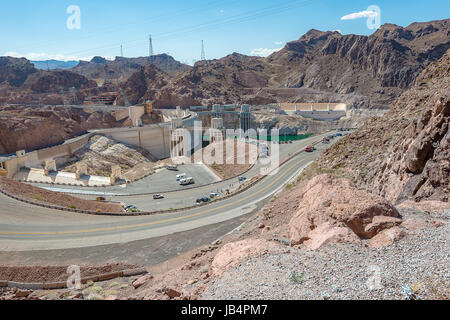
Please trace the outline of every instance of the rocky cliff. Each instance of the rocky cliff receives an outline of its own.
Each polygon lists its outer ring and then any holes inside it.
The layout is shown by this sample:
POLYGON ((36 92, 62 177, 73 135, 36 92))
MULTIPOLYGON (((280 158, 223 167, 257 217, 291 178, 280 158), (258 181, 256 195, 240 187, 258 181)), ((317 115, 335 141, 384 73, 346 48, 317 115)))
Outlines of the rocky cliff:
POLYGON ((399 201, 412 198, 418 201, 423 199, 438 200, 448 202, 450 183, 450 135, 449 131, 450 115, 450 50, 438 61, 433 63, 419 75, 413 88, 405 92, 393 105, 390 111, 382 117, 368 121, 361 129, 338 143, 327 151, 321 158, 318 166, 323 169, 334 169, 351 178, 358 184, 371 190, 385 197, 391 201, 399 201))
POLYGON ((124 125, 120 122, 117 122, 111 114, 100 112, 87 113, 80 109, 65 109, 61 107, 43 107, 38 109, 34 108, 12 107, 0 107, 0 154, 10 154, 22 149, 31 150, 45 147, 64 142, 66 140, 77 136, 91 129, 115 127, 124 125))

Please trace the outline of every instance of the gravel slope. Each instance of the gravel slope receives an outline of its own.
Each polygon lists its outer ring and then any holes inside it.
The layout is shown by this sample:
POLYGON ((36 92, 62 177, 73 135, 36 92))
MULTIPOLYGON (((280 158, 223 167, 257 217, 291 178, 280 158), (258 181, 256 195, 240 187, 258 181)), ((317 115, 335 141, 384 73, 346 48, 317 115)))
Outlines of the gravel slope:
POLYGON ((287 299, 291 300, 316 299, 411 299, 450 299, 450 224, 450 212, 443 214, 424 213, 418 211, 402 210, 402 214, 405 219, 412 218, 423 220, 438 219, 446 223, 442 226, 407 232, 406 237, 390 246, 379 249, 372 249, 365 246, 347 244, 343 245, 330 245, 314 252, 303 249, 299 250, 286 247, 285 253, 270 254, 245 261, 241 265, 226 272, 222 278, 215 279, 209 284, 202 297, 204 299, 287 299), (378 289, 370 290, 369 285, 375 274, 378 269, 381 285, 378 289))

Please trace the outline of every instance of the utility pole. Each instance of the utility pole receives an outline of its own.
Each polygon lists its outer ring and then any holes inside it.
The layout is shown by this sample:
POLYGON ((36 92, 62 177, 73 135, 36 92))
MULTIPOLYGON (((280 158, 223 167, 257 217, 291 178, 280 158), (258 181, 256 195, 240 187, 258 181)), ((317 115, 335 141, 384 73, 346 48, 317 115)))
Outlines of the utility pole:
POLYGON ((121 45, 121 57, 123 57, 123 45, 121 45))
POLYGON ((201 43, 202 45, 201 54, 201 58, 202 62, 204 60, 206 60, 205 51, 204 45, 204 41, 202 39, 201 43))
POLYGON ((153 46, 152 41, 152 37, 150 33, 149 40, 149 57, 153 56, 154 54, 153 46))

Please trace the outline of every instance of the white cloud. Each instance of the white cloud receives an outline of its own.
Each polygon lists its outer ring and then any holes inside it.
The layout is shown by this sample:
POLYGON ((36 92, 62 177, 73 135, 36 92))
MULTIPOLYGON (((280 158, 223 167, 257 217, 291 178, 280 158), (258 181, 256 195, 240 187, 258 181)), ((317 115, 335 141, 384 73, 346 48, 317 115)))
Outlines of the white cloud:
MULTIPOLYGON (((68 56, 61 54, 36 53, 31 53, 23 54, 15 52, 7 52, 3 55, 13 57, 20 58, 24 57, 29 60, 38 61, 50 60, 69 61, 77 61, 82 60, 89 61, 94 57, 92 56, 88 57, 68 56)), ((110 57, 106 57, 106 59, 111 60, 115 58, 110 57)))
POLYGON ((332 31, 335 32, 340 32, 338 33, 342 34, 342 31, 339 29, 336 29, 332 31))
POLYGON ((219 12, 222 14, 226 13, 225 12, 225 10, 221 9, 219 12))
POLYGON ((284 43, 282 41, 278 41, 273 44, 277 45, 281 45, 284 43))
POLYGON ((378 12, 367 10, 359 12, 349 14, 342 17, 341 20, 352 20, 362 18, 368 18, 375 17, 379 14, 376 13, 378 12))
POLYGON ((270 48, 256 48, 258 49, 253 49, 251 52, 252 55, 260 56, 262 57, 266 57, 276 52, 281 50, 283 48, 268 49, 270 48))

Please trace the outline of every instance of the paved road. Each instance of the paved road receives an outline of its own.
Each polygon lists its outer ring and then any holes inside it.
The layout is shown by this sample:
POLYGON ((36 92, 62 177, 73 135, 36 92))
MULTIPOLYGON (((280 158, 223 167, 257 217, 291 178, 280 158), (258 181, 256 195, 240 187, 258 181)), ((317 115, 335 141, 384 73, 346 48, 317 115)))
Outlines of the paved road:
MULTIPOLYGON (((0 251, 22 251, 79 248, 128 242, 165 236, 227 221, 247 214, 255 210, 258 204, 280 190, 296 176, 305 167, 319 156, 320 150, 312 154, 302 153, 289 161, 282 167, 276 175, 269 176, 259 183, 245 192, 229 199, 206 206, 187 210, 182 212, 140 217, 112 217, 90 216, 63 212, 34 207, 0 196, 1 207, 0 212, 0 251)), ((141 199, 142 203, 153 203, 146 197, 132 197, 133 202, 141 199)), ((321 150, 327 146, 319 146, 321 150)))
MULTIPOLYGON (((179 173, 164 171, 129 185, 125 189, 118 186, 103 188, 83 188, 58 186, 56 187, 49 187, 54 191, 61 191, 72 192, 72 195, 93 201, 98 196, 104 196, 109 201, 123 202, 128 205, 135 205, 140 211, 152 211, 184 208, 193 206, 197 199, 207 196, 212 192, 216 192, 224 196, 227 189, 232 191, 241 186, 237 179, 224 181, 220 183, 209 184, 216 181, 205 168, 194 168, 199 165, 189 165, 180 168, 179 173), (175 179, 176 174, 186 172, 196 179, 195 188, 178 186, 175 179), (165 199, 161 200, 152 200, 152 194, 160 193, 164 194, 165 199), (168 193, 163 191, 170 190, 177 191, 168 193), (148 193, 148 195, 139 195, 148 193)), ((314 142, 330 134, 329 133, 293 142, 293 144, 279 145, 280 162, 285 160, 314 142)), ((259 175, 263 166, 259 162, 244 175, 249 179, 259 175)), ((48 185, 36 185, 41 187, 48 188, 48 185)))

